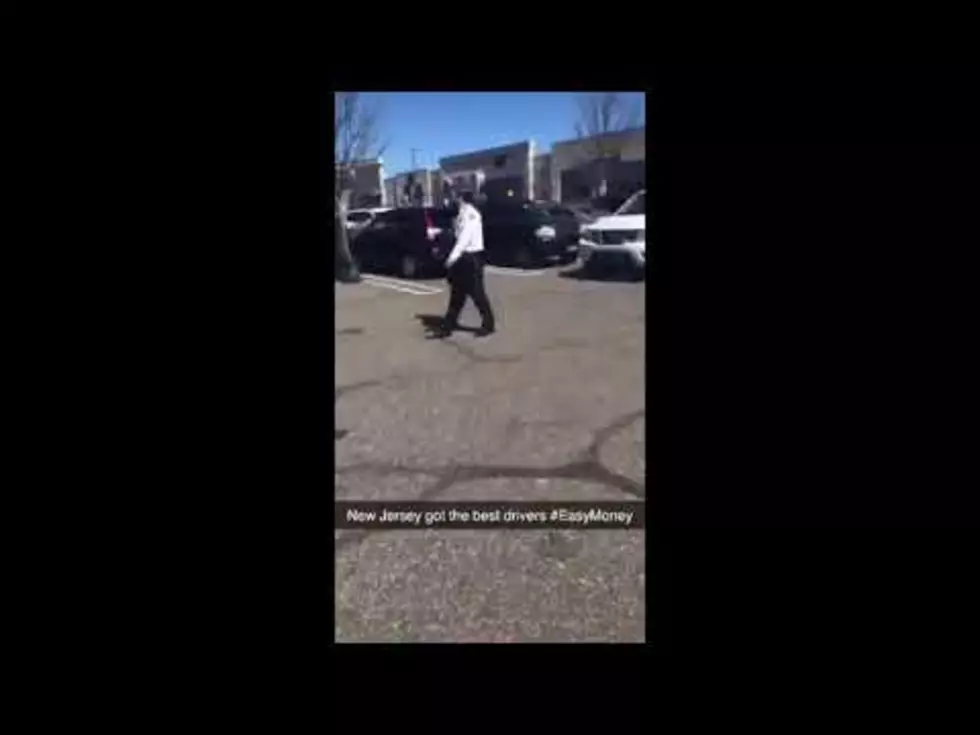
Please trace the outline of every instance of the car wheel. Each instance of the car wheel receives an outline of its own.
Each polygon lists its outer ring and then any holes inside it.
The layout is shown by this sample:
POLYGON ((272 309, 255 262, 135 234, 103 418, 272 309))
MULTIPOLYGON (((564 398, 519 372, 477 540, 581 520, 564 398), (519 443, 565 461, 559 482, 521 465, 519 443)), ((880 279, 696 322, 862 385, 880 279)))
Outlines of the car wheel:
POLYGON ((406 255, 401 258, 399 271, 401 276, 408 279, 414 278, 417 276, 419 268, 418 260, 413 255, 406 255))
POLYGON ((337 275, 337 280, 343 283, 358 283, 362 280, 360 267, 356 261, 352 260, 347 266, 341 266, 339 273, 337 275))

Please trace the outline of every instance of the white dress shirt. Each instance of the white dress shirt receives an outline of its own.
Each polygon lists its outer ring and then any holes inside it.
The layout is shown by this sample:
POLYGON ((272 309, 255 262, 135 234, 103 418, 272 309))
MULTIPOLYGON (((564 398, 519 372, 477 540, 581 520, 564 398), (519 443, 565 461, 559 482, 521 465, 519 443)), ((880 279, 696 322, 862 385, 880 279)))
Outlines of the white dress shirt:
POLYGON ((473 205, 461 201, 454 227, 456 239, 455 245, 446 261, 446 266, 450 267, 465 253, 476 253, 484 250, 483 238, 482 217, 479 211, 473 205))

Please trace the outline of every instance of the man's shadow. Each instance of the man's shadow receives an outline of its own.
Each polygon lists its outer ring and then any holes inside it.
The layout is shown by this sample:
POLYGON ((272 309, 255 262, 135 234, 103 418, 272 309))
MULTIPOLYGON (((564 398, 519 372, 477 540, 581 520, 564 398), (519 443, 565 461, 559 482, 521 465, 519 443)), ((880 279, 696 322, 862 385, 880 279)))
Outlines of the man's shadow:
MULTIPOLYGON (((439 333, 443 326, 443 315, 425 314, 416 314, 415 317, 429 333, 430 337, 439 333)), ((463 331, 475 333, 479 330, 477 328, 460 325, 455 328, 459 331, 463 331)))

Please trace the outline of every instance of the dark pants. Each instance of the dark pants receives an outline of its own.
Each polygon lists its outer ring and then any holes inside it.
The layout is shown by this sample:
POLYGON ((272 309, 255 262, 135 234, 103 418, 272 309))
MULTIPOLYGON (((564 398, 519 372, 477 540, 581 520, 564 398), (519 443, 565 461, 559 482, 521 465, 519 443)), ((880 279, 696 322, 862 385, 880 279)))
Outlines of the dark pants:
POLYGON ((471 297, 482 318, 482 327, 491 331, 495 329, 495 319, 484 286, 484 260, 482 254, 474 254, 464 253, 448 271, 448 278, 451 288, 450 300, 445 320, 445 327, 452 330, 458 326, 458 320, 467 296, 471 297))

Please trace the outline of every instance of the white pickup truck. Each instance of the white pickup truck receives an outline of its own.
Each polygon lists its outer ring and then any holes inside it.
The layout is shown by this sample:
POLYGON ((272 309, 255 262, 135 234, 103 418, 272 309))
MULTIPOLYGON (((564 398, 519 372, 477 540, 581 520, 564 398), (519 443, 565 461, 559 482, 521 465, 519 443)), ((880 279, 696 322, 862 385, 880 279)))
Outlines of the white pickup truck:
POLYGON ((594 222, 581 228, 579 242, 579 255, 585 268, 605 260, 619 260, 640 275, 646 272, 646 246, 645 229, 646 219, 645 190, 641 190, 630 197, 614 214, 601 217, 594 222))

